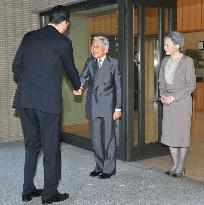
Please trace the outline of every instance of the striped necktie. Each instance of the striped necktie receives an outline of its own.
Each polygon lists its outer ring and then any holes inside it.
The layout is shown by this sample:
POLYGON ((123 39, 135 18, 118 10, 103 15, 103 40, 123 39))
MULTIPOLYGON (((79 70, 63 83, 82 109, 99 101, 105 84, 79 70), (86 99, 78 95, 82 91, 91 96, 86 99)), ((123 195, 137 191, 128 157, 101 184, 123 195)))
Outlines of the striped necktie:
POLYGON ((99 70, 102 66, 102 60, 100 58, 98 61, 98 64, 99 70))

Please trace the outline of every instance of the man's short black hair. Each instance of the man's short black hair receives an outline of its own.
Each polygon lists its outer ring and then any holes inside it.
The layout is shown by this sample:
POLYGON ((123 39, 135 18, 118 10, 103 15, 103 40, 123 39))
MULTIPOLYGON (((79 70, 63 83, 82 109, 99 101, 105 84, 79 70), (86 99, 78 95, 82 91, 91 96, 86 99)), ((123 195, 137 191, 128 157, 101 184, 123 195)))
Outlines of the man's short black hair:
POLYGON ((61 5, 56 5, 58 6, 53 7, 49 16, 49 22, 54 24, 58 24, 65 20, 68 21, 69 21, 70 15, 70 13, 67 8, 61 5))

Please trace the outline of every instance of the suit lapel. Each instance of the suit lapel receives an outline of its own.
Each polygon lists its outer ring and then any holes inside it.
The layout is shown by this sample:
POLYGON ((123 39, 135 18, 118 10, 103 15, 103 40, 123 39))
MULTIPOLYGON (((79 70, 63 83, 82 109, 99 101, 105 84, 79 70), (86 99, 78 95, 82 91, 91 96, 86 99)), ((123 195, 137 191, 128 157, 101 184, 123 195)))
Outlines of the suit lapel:
POLYGON ((101 72, 105 70, 108 66, 109 63, 107 55, 106 58, 105 58, 101 68, 100 70, 99 68, 100 72, 101 72))
POLYGON ((93 69, 94 79, 98 78, 100 75, 100 79, 104 79, 104 75, 106 75, 106 74, 111 68, 111 62, 110 57, 107 56, 104 61, 101 68, 99 70, 98 63, 97 59, 94 59, 93 64, 93 69))
POLYGON ((173 82, 174 84, 177 78, 177 74, 178 75, 181 69, 183 69, 183 68, 182 64, 183 66, 183 61, 185 57, 183 56, 185 55, 183 55, 178 63, 177 67, 174 74, 173 82))
MULTIPOLYGON (((182 67, 183 63, 184 59, 185 59, 185 55, 183 55, 180 60, 178 64, 174 74, 173 82, 174 84, 178 76, 181 69, 183 69, 183 65, 182 67)), ((168 55, 168 59, 167 57, 163 65, 163 70, 165 73, 165 67, 167 62, 170 57, 168 55)))

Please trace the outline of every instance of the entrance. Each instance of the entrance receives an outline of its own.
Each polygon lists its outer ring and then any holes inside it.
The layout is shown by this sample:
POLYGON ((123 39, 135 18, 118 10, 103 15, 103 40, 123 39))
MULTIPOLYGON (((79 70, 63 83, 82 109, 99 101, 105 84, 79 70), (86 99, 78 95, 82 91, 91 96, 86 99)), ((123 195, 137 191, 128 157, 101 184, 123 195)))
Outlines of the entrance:
MULTIPOLYGON (((162 108, 158 100, 158 72, 160 63, 163 56, 163 38, 165 32, 173 30, 176 26, 176 0, 168 0, 164 1, 158 0, 93 0, 86 0, 67 7, 71 12, 71 23, 70 30, 66 35, 72 40, 73 46, 73 52, 76 66, 80 73, 86 61, 90 56, 90 50, 91 38, 95 35, 103 35, 108 37, 110 42, 110 55, 119 60, 119 68, 122 74, 122 94, 123 100, 122 115, 122 119, 116 123, 116 140, 117 158, 123 160, 129 161, 143 159, 154 156, 159 156, 166 152, 165 147, 160 144, 162 108), (133 53, 138 50, 138 68, 134 72, 133 53)), ((84 108, 86 93, 81 97, 75 98, 72 93, 72 89, 67 81, 64 77, 62 88, 64 103, 63 122, 62 126, 63 136, 63 140, 68 143, 87 149, 91 149, 91 144, 89 127, 84 108)), ((47 25, 49 10, 40 14, 41 26, 47 25)))
MULTIPOLYGON (((134 39, 133 44, 134 46, 133 51, 138 51, 139 55, 138 71, 138 75, 134 75, 134 81, 138 82, 138 103, 138 109, 134 109, 133 121, 134 145, 132 149, 132 155, 128 156, 133 160, 140 160, 141 163, 151 166, 167 170, 172 166, 172 160, 170 155, 165 155, 168 151, 165 147, 159 144, 161 133, 162 108, 158 98, 158 73, 161 60, 163 56, 163 37, 165 33, 176 29, 176 23, 172 17, 175 17, 176 8, 176 2, 172 2, 172 8, 167 0, 163 5, 157 1, 148 2, 135 1, 134 6, 134 19, 133 23, 134 39)), ((203 125, 204 115, 204 111, 196 109, 195 102, 196 94, 194 91, 193 98, 193 103, 194 101, 192 120, 191 133, 191 144, 185 166, 187 171, 185 176, 196 179, 197 180, 204 181, 203 171, 204 165, 202 157, 204 153, 203 148, 204 138, 204 130, 203 125)), ((197 81, 197 89, 199 89, 198 83, 197 81)))
POLYGON ((158 75, 161 61, 163 57, 163 38, 166 33, 176 29, 176 1, 140 0, 136 0, 134 1, 123 1, 123 8, 121 5, 121 16, 123 13, 124 28, 120 29, 125 32, 122 34, 127 41, 124 42, 124 46, 121 50, 122 60, 122 65, 127 71, 122 73, 124 78, 123 85, 124 93, 123 97, 124 107, 125 121, 122 125, 125 131, 127 151, 126 154, 126 160, 139 160, 155 156, 159 156, 168 153, 168 149, 164 146, 160 144, 162 111, 162 106, 159 101, 158 84, 158 75), (133 56, 136 51, 138 52, 137 67, 133 60, 133 56), (126 10, 122 11, 124 7, 126 10))

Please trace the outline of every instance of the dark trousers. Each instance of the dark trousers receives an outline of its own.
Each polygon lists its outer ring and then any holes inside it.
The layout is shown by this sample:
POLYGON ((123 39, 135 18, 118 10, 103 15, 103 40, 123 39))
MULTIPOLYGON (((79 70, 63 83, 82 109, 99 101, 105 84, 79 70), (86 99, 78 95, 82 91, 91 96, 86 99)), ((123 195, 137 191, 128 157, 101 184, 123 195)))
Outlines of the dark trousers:
POLYGON ((116 148, 115 125, 115 123, 111 116, 107 116, 109 117, 99 117, 95 119, 90 121, 90 125, 91 131, 92 141, 94 156, 96 164, 95 171, 110 174, 115 174, 116 172, 116 158, 115 154, 116 148))
POLYGON ((134 110, 138 110, 138 90, 134 90, 134 110))
POLYGON ((61 138, 61 133, 60 129, 61 123, 61 116, 53 114, 47 113, 42 112, 38 110, 26 109, 20 109, 20 116, 24 135, 25 147, 25 155, 24 174, 24 178, 23 193, 25 194, 30 192, 36 189, 34 182, 34 178, 37 164, 38 156, 42 149, 43 155, 44 177, 44 184, 42 196, 42 199, 47 199, 53 196, 57 193, 57 189, 61 175, 61 152, 60 148, 61 138))

